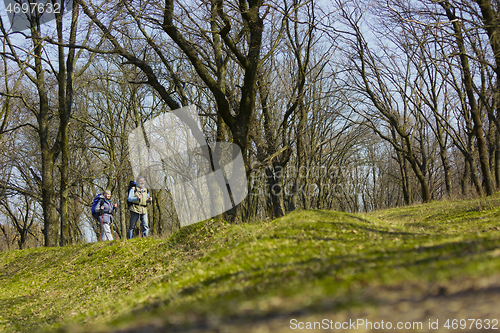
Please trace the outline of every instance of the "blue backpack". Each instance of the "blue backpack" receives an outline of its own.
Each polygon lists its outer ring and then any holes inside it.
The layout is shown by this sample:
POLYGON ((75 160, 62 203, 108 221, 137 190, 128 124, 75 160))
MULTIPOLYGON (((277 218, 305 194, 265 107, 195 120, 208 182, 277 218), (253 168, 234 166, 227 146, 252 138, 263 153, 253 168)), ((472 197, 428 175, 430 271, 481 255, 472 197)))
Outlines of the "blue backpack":
POLYGON ((91 212, 93 217, 98 220, 99 219, 99 215, 97 211, 96 213, 96 210, 101 199, 104 199, 104 197, 102 194, 98 194, 94 199, 92 205, 91 212))

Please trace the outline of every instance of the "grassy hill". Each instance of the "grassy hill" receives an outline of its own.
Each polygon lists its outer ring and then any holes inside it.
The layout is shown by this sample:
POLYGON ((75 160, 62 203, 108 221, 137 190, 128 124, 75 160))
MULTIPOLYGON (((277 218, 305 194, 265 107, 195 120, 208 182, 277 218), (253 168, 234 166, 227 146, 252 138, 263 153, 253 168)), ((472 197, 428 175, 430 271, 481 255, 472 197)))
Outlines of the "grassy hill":
MULTIPOLYGON (((330 325, 358 319, 374 322, 423 322, 422 332, 428 328, 428 322, 438 320, 440 331, 454 331, 443 327, 447 319, 467 319, 500 319, 500 194, 489 198, 452 202, 437 202, 364 214, 349 214, 327 211, 299 211, 273 221, 236 225, 213 221, 201 223, 184 228, 168 239, 139 239, 70 246, 59 248, 40 248, 0 253, 0 331, 54 331, 67 332, 84 331, 159 332, 163 330, 189 332, 220 331, 234 332, 257 331, 289 332, 292 324, 296 325, 331 320, 330 325)), ((370 330, 362 326, 350 332, 370 330)), ((469 321, 464 332, 471 329, 469 321)))

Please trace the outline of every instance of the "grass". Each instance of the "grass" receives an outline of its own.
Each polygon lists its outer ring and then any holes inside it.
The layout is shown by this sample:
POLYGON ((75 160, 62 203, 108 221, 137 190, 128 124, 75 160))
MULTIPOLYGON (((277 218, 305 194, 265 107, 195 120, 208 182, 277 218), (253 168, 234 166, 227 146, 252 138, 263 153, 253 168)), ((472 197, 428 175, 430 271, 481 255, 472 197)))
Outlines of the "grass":
POLYGON ((500 194, 491 197, 464 201, 437 202, 363 214, 349 214, 327 211, 297 211, 275 221, 235 225, 217 221, 202 222, 182 229, 168 239, 138 239, 69 246, 61 248, 40 248, 0 253, 0 325, 0 330, 5 332, 74 331, 105 332, 144 325, 167 327, 181 331, 212 329, 224 323, 237 327, 284 318, 329 312, 349 313, 382 306, 394 301, 427 295, 440 295, 462 290, 483 278, 500 276, 500 194))

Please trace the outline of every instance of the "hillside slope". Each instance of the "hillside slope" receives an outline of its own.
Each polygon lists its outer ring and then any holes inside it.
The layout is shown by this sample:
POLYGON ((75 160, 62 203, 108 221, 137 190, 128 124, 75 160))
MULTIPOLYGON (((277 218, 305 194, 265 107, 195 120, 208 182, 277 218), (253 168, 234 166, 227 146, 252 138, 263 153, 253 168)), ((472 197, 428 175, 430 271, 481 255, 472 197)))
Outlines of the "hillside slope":
POLYGON ((235 225, 212 221, 189 226, 167 239, 139 239, 70 246, 59 248, 42 248, 0 253, 0 321, 0 330, 5 332, 74 331, 113 331, 119 329, 123 332, 158 331, 164 330, 189 332, 206 331, 290 331, 291 326, 329 319, 332 324, 362 318, 373 322, 402 320, 423 323, 425 332, 429 320, 439 320, 439 329, 445 331, 445 319, 500 319, 500 195, 487 198, 455 202, 439 202, 357 215, 326 211, 299 211, 274 221, 235 225))

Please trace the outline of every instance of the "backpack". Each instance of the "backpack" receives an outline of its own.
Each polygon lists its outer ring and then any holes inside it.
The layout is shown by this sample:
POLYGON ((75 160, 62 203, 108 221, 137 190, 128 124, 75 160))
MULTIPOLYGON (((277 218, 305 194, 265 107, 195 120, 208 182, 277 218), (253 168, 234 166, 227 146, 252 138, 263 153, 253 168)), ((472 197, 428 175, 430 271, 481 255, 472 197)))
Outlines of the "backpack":
MULTIPOLYGON (((129 194, 131 189, 134 189, 134 193, 136 189, 136 182, 133 180, 131 180, 127 188, 127 198, 129 194)), ((129 209, 129 207, 135 203, 129 202, 127 199, 127 204, 129 209)), ((150 190, 146 189, 147 191, 147 195, 149 195, 149 191, 150 190)))
MULTIPOLYGON (((129 194, 131 189, 132 189, 133 187, 135 192, 136 182, 133 180, 132 179, 129 183, 126 194, 127 198, 129 194)), ((128 208, 130 208, 130 207, 133 203, 128 201, 127 199, 127 202, 128 208)))
POLYGON ((102 198, 103 200, 104 198, 105 197, 101 194, 98 194, 94 199, 92 205, 91 212, 93 217, 98 220, 99 219, 99 215, 96 209, 99 208, 98 205, 102 198))

